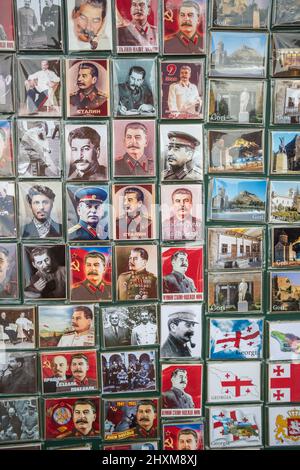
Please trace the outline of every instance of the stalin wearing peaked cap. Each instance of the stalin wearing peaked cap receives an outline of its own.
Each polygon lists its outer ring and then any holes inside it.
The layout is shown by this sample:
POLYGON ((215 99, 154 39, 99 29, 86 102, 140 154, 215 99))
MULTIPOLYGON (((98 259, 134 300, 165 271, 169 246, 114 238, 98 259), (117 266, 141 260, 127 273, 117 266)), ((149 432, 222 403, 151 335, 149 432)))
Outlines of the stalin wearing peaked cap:
POLYGON ((190 0, 184 0, 179 8, 178 21, 179 31, 170 38, 165 40, 164 47, 164 52, 168 54, 198 54, 203 52, 203 41, 202 36, 198 32, 199 24, 201 20, 201 14, 199 5, 196 1, 190 0))
POLYGON ((202 176, 201 172, 194 168, 193 156, 196 149, 200 144, 199 140, 193 136, 184 132, 178 131, 173 131, 168 133, 169 142, 167 152, 167 169, 162 172, 162 179, 167 180, 200 180, 202 176))
POLYGON ((176 312, 172 312, 168 317, 168 324, 169 335, 164 343, 161 348, 161 357, 169 358, 176 357, 192 357, 191 349, 188 345, 191 341, 194 334, 195 325, 200 324, 194 312, 188 311, 178 311, 176 312))
POLYGON ((102 204, 107 198, 107 193, 104 189, 97 187, 87 187, 85 188, 81 188, 76 191, 75 196, 77 206, 76 210, 79 217, 79 223, 68 230, 69 240, 104 240, 108 239, 108 225, 106 221, 104 225, 98 224, 103 216, 103 211, 102 204))

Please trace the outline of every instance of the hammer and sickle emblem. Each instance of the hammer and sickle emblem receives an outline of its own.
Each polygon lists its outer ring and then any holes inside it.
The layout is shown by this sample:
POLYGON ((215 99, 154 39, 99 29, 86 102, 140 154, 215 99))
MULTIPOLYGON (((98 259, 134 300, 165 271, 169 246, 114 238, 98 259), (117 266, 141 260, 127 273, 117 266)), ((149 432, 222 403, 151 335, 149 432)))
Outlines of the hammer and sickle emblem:
POLYGON ((79 272, 80 270, 80 265, 78 260, 74 260, 71 264, 71 267, 73 271, 75 271, 79 272))
POLYGON ((51 364, 49 360, 45 360, 43 363, 43 367, 45 368, 52 369, 51 364))
POLYGON ((173 10, 169 9, 164 12, 164 16, 165 20, 173 23, 174 19, 174 15, 173 10))

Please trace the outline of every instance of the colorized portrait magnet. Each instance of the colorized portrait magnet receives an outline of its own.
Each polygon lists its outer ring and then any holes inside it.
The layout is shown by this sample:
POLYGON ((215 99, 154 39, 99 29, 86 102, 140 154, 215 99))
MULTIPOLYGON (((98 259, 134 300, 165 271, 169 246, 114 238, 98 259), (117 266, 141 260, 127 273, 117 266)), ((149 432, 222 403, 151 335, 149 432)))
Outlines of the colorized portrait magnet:
POLYGON ((67 305, 51 306, 38 306, 39 328, 39 348, 62 348, 71 347, 75 348, 82 347, 91 347, 95 346, 95 305, 67 305))
POLYGON ((44 435, 46 439, 91 438, 99 438, 100 430, 100 401, 99 397, 89 396, 84 396, 71 398, 67 397, 59 398, 50 398, 44 400, 45 431, 44 435))
POLYGON ((183 54, 187 55, 196 54, 201 54, 205 53, 206 17, 206 0, 197 0, 193 1, 183 0, 164 0, 163 5, 163 30, 164 54, 183 54))
POLYGON ((199 301, 203 300, 203 246, 197 247, 164 247, 161 252, 162 262, 162 291, 163 301, 199 301))
POLYGON ((116 178, 131 176, 132 177, 152 177, 156 176, 156 124, 154 120, 142 120, 115 120, 113 123, 113 173, 116 178))
POLYGON ((202 185, 187 185, 189 184, 175 185, 166 184, 161 187, 161 235, 163 240, 168 241, 203 240, 203 214, 202 191, 202 185))
POLYGON ((148 398, 133 399, 127 400, 122 399, 116 400, 103 400, 104 406, 104 441, 111 441, 130 440, 135 439, 144 441, 158 437, 158 415, 159 411, 158 406, 159 400, 156 398, 146 397, 148 398))
POLYGON ((114 240, 145 240, 155 238, 156 234, 155 213, 156 202, 155 193, 155 185, 151 184, 137 185, 114 185, 112 198, 113 200, 113 206, 114 240))
POLYGON ((204 89, 204 78, 205 64, 203 59, 186 62, 177 60, 173 61, 164 61, 160 63, 161 69, 161 117, 168 119, 203 119, 205 102, 204 89))
POLYGON ((159 0, 116 0, 116 16, 117 36, 116 40, 118 53, 155 53, 159 52, 159 38, 158 33, 159 11, 159 0))
POLYGON ((142 245, 131 245, 115 246, 117 293, 117 300, 121 301, 134 300, 158 299, 157 280, 158 273, 157 256, 157 246, 148 244, 142 245))
POLYGON ((1 19, 0 26, 0 51, 11 50, 15 50, 15 33, 14 10, 14 4, 13 0, 3 0, 2 7, 5 14, 1 19))
POLYGON ((69 248, 70 274, 70 300, 77 302, 107 302, 112 300, 112 247, 90 246, 73 246, 69 248))
POLYGON ((86 60, 74 59, 66 59, 66 81, 67 103, 67 116, 71 117, 90 118, 105 117, 109 116, 110 110, 109 59, 86 59, 86 60))
POLYGON ((67 216, 68 238, 71 241, 85 241, 108 240, 110 237, 109 190, 108 186, 67 185, 67 216))
POLYGON ((98 391, 99 387, 98 379, 97 356, 96 351, 89 350, 67 351, 40 353, 43 394, 93 392, 98 391))
POLYGON ((94 52, 101 51, 108 51, 112 49, 112 29, 111 6, 111 2, 106 0, 95 0, 91 3, 90 0, 68 0, 66 6, 68 10, 67 26, 68 28, 68 44, 69 52, 86 51, 90 51, 94 52))
POLYGON ((202 396, 202 364, 178 364, 161 364, 161 378, 162 400, 161 417, 182 417, 201 416, 202 396))
POLYGON ((204 430, 205 428, 203 420, 191 420, 176 422, 162 424, 163 432, 163 449, 169 451, 180 450, 204 450, 204 430))

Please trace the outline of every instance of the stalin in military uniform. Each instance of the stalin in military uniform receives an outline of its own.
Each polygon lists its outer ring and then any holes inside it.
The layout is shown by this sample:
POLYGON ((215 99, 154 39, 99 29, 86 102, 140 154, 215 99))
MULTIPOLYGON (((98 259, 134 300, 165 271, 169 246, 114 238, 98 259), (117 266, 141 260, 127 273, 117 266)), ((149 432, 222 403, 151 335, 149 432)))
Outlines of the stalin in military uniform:
POLYGON ((169 143, 166 158, 167 168, 162 173, 162 179, 166 181, 183 180, 201 180, 202 176, 202 173, 196 169, 193 160, 194 154, 196 149, 201 143, 193 136, 184 132, 176 131, 168 132, 169 143))
POLYGON ((148 144, 148 130, 145 124, 138 122, 131 122, 126 125, 124 135, 124 146, 126 149, 126 153, 121 158, 117 158, 115 162, 115 177, 126 176, 139 176, 148 177, 155 176, 154 157, 146 155, 145 150, 148 144))
POLYGON ((178 369, 173 370, 171 378, 172 387, 168 390, 165 391, 162 395, 163 403, 162 407, 166 409, 190 409, 195 407, 192 396, 184 392, 188 382, 187 373, 186 369, 178 369))
POLYGON ((179 8, 178 21, 179 30, 175 35, 164 41, 164 52, 168 54, 198 54, 203 52, 203 35, 198 33, 198 26, 201 21, 201 17, 199 4, 195 1, 189 0, 184 0, 179 8))
POLYGON ((105 256, 101 253, 97 251, 92 251, 87 253, 84 259, 84 269, 86 278, 81 282, 74 286, 71 291, 71 300, 88 301, 93 301, 95 302, 111 300, 112 295, 111 292, 111 286, 104 281, 103 277, 106 267, 106 263, 105 256))
POLYGON ((172 271, 170 274, 163 277, 163 294, 176 293, 189 293, 196 292, 196 288, 193 280, 185 275, 189 265, 188 258, 187 254, 183 251, 177 251, 172 255, 171 259, 172 267, 172 271))
POLYGON ((196 319, 196 315, 190 311, 178 311, 176 312, 172 312, 168 317, 168 326, 169 334, 161 349, 161 357, 170 358, 192 357, 193 355, 189 346, 188 343, 194 347, 195 345, 191 340, 194 335, 195 325, 200 323, 196 319))
POLYGON ((144 202, 144 192, 138 187, 126 187, 124 193, 123 207, 125 212, 122 216, 116 219, 116 239, 120 240, 129 239, 145 239, 152 238, 152 227, 151 220, 144 213, 145 209, 144 202))
POLYGON ((104 212, 103 207, 103 203, 107 198, 107 193, 104 189, 96 187, 87 187, 78 189, 75 194, 75 197, 77 205, 77 213, 79 217, 79 222, 68 230, 69 240, 108 240, 108 224, 105 218, 103 223, 99 222, 103 219, 104 212))
POLYGON ((158 48, 157 28, 149 24, 148 19, 148 15, 151 13, 150 0, 131 0, 130 12, 132 20, 127 26, 121 26, 117 29, 118 37, 118 46, 130 46, 153 47, 158 48))
POLYGON ((117 296, 118 300, 132 300, 157 299, 157 278, 151 273, 146 270, 146 267, 149 256, 147 251, 143 248, 139 247, 135 247, 131 251, 129 258, 129 271, 119 275, 117 283, 117 296))
POLYGON ((77 80, 78 91, 70 95, 71 114, 72 116, 81 115, 89 115, 87 114, 97 115, 106 114, 106 111, 102 111, 103 104, 107 104, 107 96, 98 90, 96 86, 99 74, 97 68, 93 63, 87 62, 83 62, 79 64, 77 80))
POLYGON ((97 418, 97 410, 94 401, 87 399, 83 398, 78 400, 74 403, 73 412, 73 420, 74 428, 72 431, 68 431, 57 436, 58 439, 73 437, 77 437, 81 438, 86 437, 92 437, 99 436, 100 432, 92 427, 97 418))

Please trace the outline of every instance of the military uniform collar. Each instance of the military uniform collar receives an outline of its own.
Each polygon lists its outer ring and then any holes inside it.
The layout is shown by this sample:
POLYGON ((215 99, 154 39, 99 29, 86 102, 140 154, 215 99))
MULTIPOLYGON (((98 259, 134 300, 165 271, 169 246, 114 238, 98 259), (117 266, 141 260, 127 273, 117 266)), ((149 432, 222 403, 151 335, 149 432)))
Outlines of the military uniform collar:
POLYGON ((185 274, 179 273, 181 272, 175 271, 173 269, 172 274, 180 281, 184 280, 186 278, 185 274))
POLYGON ((176 387, 172 386, 171 390, 177 395, 181 396, 185 396, 186 395, 184 391, 176 387))
POLYGON ((90 235, 91 235, 95 238, 97 238, 97 234, 96 230, 92 226, 88 224, 84 221, 80 219, 79 222, 80 226, 90 235))
POLYGON ((84 284, 89 291, 93 293, 95 293, 98 291, 102 292, 103 293, 105 288, 105 284, 103 280, 101 281, 100 282, 97 286, 93 284, 88 280, 86 279, 84 282, 84 284))
POLYGON ((91 102, 96 99, 99 94, 97 88, 95 87, 94 86, 88 94, 82 93, 84 92, 79 92, 79 97, 81 103, 84 99, 89 99, 91 102))
POLYGON ((132 217, 128 215, 126 215, 126 217, 130 222, 139 218, 141 218, 141 213, 139 212, 133 217, 132 217))
POLYGON ((199 40, 199 35, 196 33, 190 38, 185 35, 184 33, 178 31, 177 36, 182 43, 186 46, 188 46, 190 42, 191 43, 196 46, 199 40))
POLYGON ((146 35, 150 29, 150 26, 148 22, 146 20, 146 23, 142 26, 135 24, 132 23, 133 27, 142 35, 146 35))
POLYGON ((124 158, 126 162, 132 170, 133 170, 138 167, 142 168, 145 172, 148 170, 148 158, 145 154, 138 160, 133 159, 127 152, 124 156, 124 158))
POLYGON ((89 385, 89 381, 87 377, 85 377, 82 381, 73 377, 70 380, 73 382, 75 382, 77 386, 89 385))
POLYGON ((132 270, 130 272, 133 276, 136 275, 144 274, 148 274, 148 272, 145 267, 143 270, 136 272, 132 270))
POLYGON ((184 166, 177 170, 175 170, 175 171, 171 169, 167 171, 166 177, 170 176, 175 175, 177 179, 183 179, 192 169, 193 162, 192 161, 188 161, 184 166))

